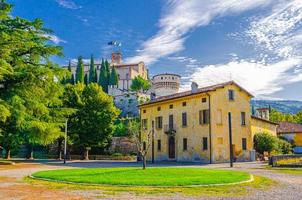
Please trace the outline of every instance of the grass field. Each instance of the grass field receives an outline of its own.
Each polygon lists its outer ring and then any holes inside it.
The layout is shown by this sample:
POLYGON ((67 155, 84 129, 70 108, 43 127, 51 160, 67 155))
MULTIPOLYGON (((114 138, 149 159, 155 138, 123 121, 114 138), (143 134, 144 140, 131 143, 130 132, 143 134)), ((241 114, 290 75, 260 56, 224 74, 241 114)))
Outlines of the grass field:
POLYGON ((249 180, 250 178, 250 174, 245 172, 222 170, 218 170, 195 168, 147 168, 145 171, 140 168, 90 168, 88 169, 78 169, 56 170, 38 172, 33 174, 34 177, 41 178, 45 178, 53 180, 66 181, 80 183, 111 185, 147 186, 183 186, 198 185, 221 184, 232 183, 249 180))

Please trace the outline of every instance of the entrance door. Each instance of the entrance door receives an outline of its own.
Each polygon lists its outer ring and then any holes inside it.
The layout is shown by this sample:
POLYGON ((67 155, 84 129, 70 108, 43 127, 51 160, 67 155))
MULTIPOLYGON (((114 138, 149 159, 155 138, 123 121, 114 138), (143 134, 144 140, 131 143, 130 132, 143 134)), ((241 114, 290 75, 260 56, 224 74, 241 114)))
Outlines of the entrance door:
POLYGON ((169 153, 168 151, 169 155, 169 159, 175 159, 175 138, 173 137, 169 137, 169 153))

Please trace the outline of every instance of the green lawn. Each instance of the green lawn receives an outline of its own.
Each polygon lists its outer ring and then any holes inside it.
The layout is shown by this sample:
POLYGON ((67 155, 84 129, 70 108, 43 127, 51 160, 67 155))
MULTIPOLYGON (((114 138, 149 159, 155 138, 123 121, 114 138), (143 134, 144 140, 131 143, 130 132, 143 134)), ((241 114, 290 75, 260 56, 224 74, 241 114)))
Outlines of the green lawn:
POLYGON ((66 181, 78 183, 113 185, 146 186, 181 186, 198 185, 219 184, 232 183, 249 180, 250 178, 250 174, 245 172, 232 171, 195 168, 166 168, 147 168, 145 171, 140 168, 100 168, 78 169, 56 170, 38 172, 33 174, 34 177, 51 179, 53 180, 66 181))

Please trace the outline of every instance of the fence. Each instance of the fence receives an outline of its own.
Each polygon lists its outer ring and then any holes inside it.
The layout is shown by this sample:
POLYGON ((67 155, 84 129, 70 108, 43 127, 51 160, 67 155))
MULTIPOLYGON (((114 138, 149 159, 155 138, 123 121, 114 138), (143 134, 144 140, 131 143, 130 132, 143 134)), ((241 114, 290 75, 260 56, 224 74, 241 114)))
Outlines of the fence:
POLYGON ((302 155, 300 154, 296 154, 292 155, 283 155, 271 156, 269 162, 270 165, 272 165, 272 167, 302 167, 302 155))

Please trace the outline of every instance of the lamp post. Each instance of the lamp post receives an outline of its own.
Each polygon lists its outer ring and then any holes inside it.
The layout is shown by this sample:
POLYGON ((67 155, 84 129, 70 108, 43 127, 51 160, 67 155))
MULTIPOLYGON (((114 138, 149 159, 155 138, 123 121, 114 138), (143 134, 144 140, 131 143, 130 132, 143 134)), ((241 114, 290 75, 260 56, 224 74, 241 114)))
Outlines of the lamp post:
POLYGON ((154 147, 155 149, 154 145, 155 147, 154 142, 154 120, 152 120, 152 163, 154 163, 154 147))
POLYGON ((232 116, 230 111, 228 114, 229 133, 229 140, 230 156, 230 167, 233 167, 233 153, 232 138, 232 116))
POLYGON ((64 147, 64 164, 66 164, 66 159, 67 145, 67 121, 68 121, 66 118, 65 125, 65 132, 64 147))

